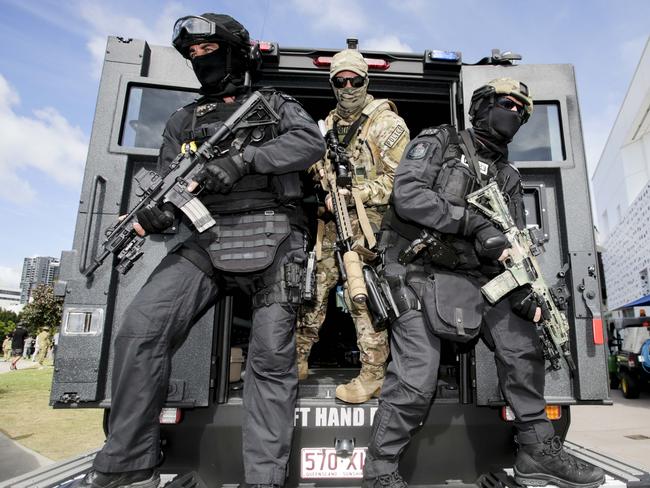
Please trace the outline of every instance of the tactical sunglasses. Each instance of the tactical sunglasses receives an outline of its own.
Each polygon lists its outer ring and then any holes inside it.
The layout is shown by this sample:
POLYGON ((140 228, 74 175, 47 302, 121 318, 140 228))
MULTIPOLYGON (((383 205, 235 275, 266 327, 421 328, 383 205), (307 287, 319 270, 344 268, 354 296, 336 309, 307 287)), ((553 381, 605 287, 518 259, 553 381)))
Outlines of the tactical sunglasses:
POLYGON ((362 76, 358 75, 354 77, 346 77, 336 76, 331 79, 332 85, 336 88, 342 88, 346 87, 348 82, 350 82, 351 86, 355 88, 362 87, 365 83, 366 78, 362 76))
POLYGON ((172 42, 175 46, 177 42, 179 42, 180 38, 186 35, 198 35, 207 37, 216 34, 216 26, 214 22, 199 16, 188 16, 178 19, 174 25, 172 38, 172 42))
POLYGON ((515 102, 509 98, 505 97, 499 97, 496 101, 497 106, 505 109, 511 112, 515 107, 518 114, 523 117, 525 116, 526 110, 524 106, 515 102))

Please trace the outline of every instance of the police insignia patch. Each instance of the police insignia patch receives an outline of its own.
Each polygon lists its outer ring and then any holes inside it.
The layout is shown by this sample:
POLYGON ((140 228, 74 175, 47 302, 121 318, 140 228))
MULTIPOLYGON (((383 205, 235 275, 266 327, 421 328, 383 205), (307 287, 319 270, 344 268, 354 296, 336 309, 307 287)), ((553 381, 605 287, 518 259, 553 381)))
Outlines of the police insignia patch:
POLYGON ((296 112, 300 117, 309 122, 313 122, 313 120, 309 114, 300 106, 297 106, 296 111, 296 112))
POLYGON ((415 160, 422 159, 426 154, 430 143, 426 142, 419 142, 412 146, 409 150, 407 154, 407 159, 415 160))
POLYGON ((392 148, 395 144, 405 132, 405 128, 400 125, 397 125, 386 140, 385 142, 385 146, 389 148, 392 148))

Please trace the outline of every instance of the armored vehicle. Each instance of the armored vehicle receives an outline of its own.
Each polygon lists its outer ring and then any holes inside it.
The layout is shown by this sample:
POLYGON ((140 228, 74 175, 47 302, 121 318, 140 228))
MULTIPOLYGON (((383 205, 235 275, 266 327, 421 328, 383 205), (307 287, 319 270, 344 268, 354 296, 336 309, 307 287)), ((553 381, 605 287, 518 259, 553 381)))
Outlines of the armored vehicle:
MULTIPOLYGON (((546 280, 556 286, 571 326, 570 339, 576 370, 572 375, 566 368, 547 372, 546 393, 549 414, 562 438, 570 427, 570 408, 610 402, 603 324, 599 315, 600 293, 581 123, 573 66, 516 64, 518 56, 496 50, 476 64, 463 64, 460 53, 431 49, 421 53, 363 52, 371 69, 370 93, 377 97, 393 99, 414 136, 425 127, 441 124, 468 126, 466 113, 473 90, 492 79, 507 76, 521 80, 532 89, 536 111, 511 144, 511 157, 524 178, 527 225, 540 227, 546 251, 539 258, 546 280)), ((164 254, 190 232, 182 221, 172 232, 148 238, 143 255, 126 275, 119 274, 108 259, 89 279, 83 274, 101 247, 105 229, 137 202, 138 196, 132 177, 142 168, 154 169, 163 128, 171 112, 197 98, 198 85, 191 68, 171 47, 155 46, 141 40, 110 37, 107 45, 72 250, 63 252, 57 294, 66 298, 51 396, 53 408, 111 408, 112 341, 125 308, 164 254)), ((242 385, 247 371, 237 374, 246 353, 250 311, 246 296, 226 296, 201 317, 174 356, 165 410, 161 411, 163 460, 160 469, 169 486, 236 486, 243 482, 241 451, 242 385)), ((507 471, 514 461, 512 415, 499 390, 493 353, 482 341, 465 348, 445 343, 438 387, 430 414, 402 459, 401 473, 411 485, 494 485, 515 483, 507 471)), ((357 375, 358 357, 352 323, 337 307, 333 293, 326 323, 310 359, 310 378, 300 384, 288 486, 358 486, 377 400, 353 407, 335 400, 335 386, 357 375)), ((273 42, 259 42, 264 60, 252 83, 256 86, 272 86, 295 97, 316 120, 325 117, 335 103, 328 82, 328 67, 335 49, 285 48, 273 42)), ((14 486, 56 486, 90 468, 92 453, 16 481, 14 486)), ((568 443, 578 456, 602 466, 617 480, 631 486, 648 486, 648 474, 568 443)))

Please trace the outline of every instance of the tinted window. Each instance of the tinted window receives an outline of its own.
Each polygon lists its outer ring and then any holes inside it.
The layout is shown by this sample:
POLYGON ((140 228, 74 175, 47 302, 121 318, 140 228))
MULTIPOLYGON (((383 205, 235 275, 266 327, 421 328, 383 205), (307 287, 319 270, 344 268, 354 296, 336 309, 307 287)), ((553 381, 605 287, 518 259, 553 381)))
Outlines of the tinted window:
POLYGON ((562 139, 559 105, 555 103, 536 102, 533 114, 529 121, 520 129, 509 147, 509 158, 514 161, 561 161, 565 159, 565 154, 562 139))
POLYGON ((197 98, 197 93, 186 91, 136 86, 131 86, 127 95, 127 107, 120 139, 120 145, 129 147, 150 148, 158 149, 162 142, 162 134, 166 123, 171 114, 181 107, 190 103, 197 98))

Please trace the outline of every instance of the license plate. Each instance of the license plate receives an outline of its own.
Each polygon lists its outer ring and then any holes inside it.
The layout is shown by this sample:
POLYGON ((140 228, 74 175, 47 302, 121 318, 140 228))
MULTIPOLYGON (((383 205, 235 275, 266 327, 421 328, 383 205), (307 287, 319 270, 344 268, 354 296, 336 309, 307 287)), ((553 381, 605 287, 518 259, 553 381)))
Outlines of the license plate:
POLYGON ((305 479, 316 478, 362 478, 367 448, 355 448, 352 455, 345 457, 338 457, 334 448, 301 448, 301 478, 305 479))

